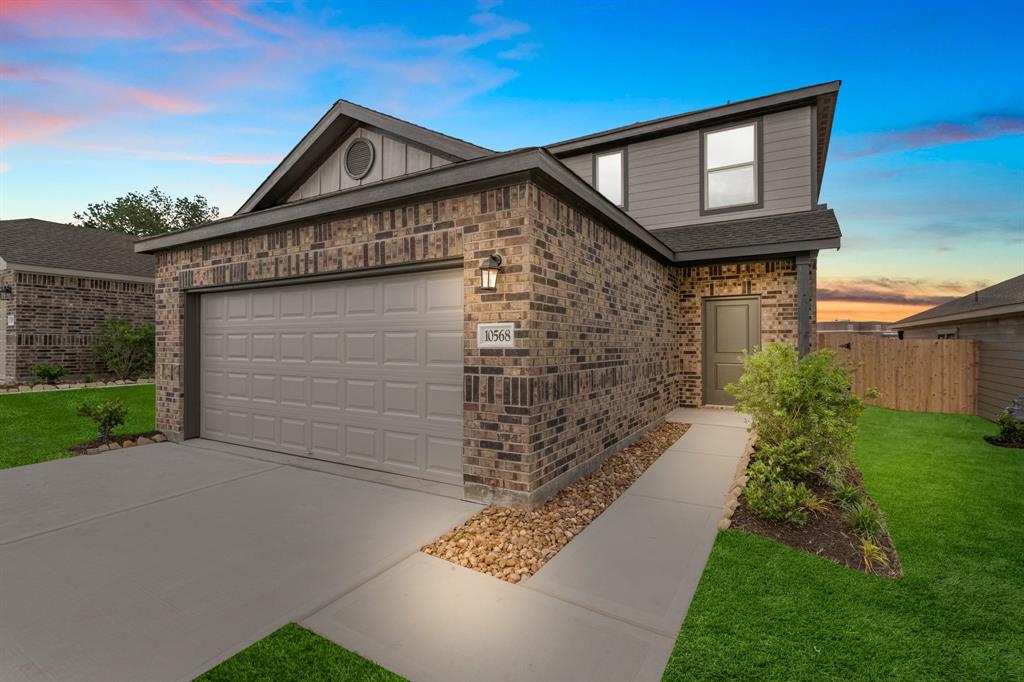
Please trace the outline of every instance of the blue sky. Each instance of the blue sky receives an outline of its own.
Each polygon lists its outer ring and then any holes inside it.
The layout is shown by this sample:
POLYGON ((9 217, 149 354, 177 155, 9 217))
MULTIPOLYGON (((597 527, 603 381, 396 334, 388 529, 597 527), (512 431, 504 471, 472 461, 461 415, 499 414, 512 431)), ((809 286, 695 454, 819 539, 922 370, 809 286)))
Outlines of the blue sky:
POLYGON ((546 143, 628 123, 835 79, 843 80, 822 199, 836 209, 845 235, 842 251, 823 253, 819 262, 820 316, 895 319, 935 302, 1024 272, 1024 57, 1019 36, 1024 10, 1015 4, 867 3, 659 3, 646 1, 365 3, 183 1, 169 2, 3 0, 0 17, 0 216, 68 220, 88 203, 157 185, 173 194, 205 194, 226 214, 232 213, 336 98, 347 98, 495 149, 546 143))

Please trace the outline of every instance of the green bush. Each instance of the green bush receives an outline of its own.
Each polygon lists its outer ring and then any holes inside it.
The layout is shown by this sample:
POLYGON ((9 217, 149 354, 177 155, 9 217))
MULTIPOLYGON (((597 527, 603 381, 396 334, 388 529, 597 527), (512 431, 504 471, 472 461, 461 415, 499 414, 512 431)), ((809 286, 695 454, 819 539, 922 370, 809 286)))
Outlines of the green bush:
POLYGON ((32 371, 41 382, 51 384, 55 384, 60 379, 67 374, 66 368, 62 366, 48 363, 42 363, 32 366, 32 371))
POLYGON ((760 518, 771 521, 783 521, 803 525, 807 520, 807 512, 804 504, 811 494, 804 484, 781 477, 778 469, 763 461, 758 460, 751 463, 748 469, 748 480, 743 492, 751 511, 760 518))
POLYGON ((800 358, 794 348, 778 343, 771 343, 761 351, 743 356, 744 372, 738 382, 726 387, 737 399, 737 409, 751 414, 762 447, 778 446, 797 447, 807 451, 809 469, 838 469, 851 458, 855 439, 857 420, 863 410, 863 401, 851 392, 853 368, 835 361, 835 354, 830 351, 817 351, 800 358))
POLYGON ((1000 432, 996 439, 1002 443, 1024 446, 1024 422, 1017 421, 1007 410, 997 418, 996 423, 1000 428, 1000 432))
POLYGON ((884 527, 884 520, 882 514, 866 500, 861 499, 848 507, 848 517, 851 525, 862 538, 876 539, 881 535, 884 527))
POLYGON ((796 480, 806 475, 814 468, 812 457, 802 441, 787 440, 780 443, 767 443, 758 448, 756 458, 776 471, 779 477, 791 480, 796 480))
POLYGON ((113 430, 124 424, 127 416, 128 409, 120 399, 115 399, 92 404, 82 403, 77 410, 77 414, 92 419, 97 426, 97 438, 103 440, 109 440, 113 430))
POLYGON ((100 337, 96 347, 97 354, 108 370, 118 379, 130 379, 153 372, 155 361, 155 326, 151 323, 134 325, 126 321, 113 319, 106 322, 101 329, 100 337))

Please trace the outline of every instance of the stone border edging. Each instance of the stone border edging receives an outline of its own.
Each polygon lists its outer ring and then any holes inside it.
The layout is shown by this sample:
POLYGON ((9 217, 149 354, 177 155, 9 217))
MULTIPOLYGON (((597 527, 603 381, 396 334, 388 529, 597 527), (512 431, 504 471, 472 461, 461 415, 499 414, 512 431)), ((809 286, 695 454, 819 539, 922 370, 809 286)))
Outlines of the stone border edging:
POLYGON ((34 385, 26 384, 5 388, 0 388, 0 394, 20 394, 20 393, 75 390, 89 388, 101 388, 134 385, 151 385, 156 383, 153 379, 142 379, 140 380, 118 380, 89 382, 63 383, 54 385, 46 384, 38 384, 34 385))
POLYGON ((733 515, 738 505, 738 497, 742 492, 748 479, 746 472, 757 438, 757 431, 752 431, 744 451, 737 465, 732 485, 723 508, 723 513, 718 523, 718 530, 728 529, 731 525, 733 515))
POLYGON ((113 442, 96 446, 96 447, 85 450, 83 454, 88 455, 92 455, 115 450, 128 448, 141 445, 145 445, 167 441, 167 437, 160 433, 150 437, 140 436, 134 439, 130 439, 121 443, 113 442))

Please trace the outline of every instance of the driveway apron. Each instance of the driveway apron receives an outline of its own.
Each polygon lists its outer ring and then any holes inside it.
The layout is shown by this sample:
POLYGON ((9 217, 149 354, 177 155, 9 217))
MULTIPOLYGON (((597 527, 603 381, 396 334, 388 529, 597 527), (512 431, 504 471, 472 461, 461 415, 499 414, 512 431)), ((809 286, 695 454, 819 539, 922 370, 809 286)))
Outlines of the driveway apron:
POLYGON ((299 620, 416 552, 419 546, 472 515, 478 505, 388 486, 176 445, 162 444, 0 472, 0 497, 5 507, 5 524, 0 527, 0 680, 172 680, 190 679, 290 621, 299 620))

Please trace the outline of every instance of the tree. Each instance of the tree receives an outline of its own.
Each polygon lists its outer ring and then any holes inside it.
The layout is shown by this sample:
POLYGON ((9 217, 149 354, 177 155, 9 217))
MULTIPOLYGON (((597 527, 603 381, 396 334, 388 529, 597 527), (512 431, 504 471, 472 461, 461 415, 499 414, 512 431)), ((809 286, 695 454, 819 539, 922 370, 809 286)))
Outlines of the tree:
POLYGON ((146 193, 131 192, 114 200, 89 204, 83 213, 75 212, 74 216, 83 226, 124 233, 138 237, 146 237, 189 228, 216 219, 220 209, 209 204, 206 198, 198 194, 191 198, 185 197, 172 198, 155 187, 146 193))

